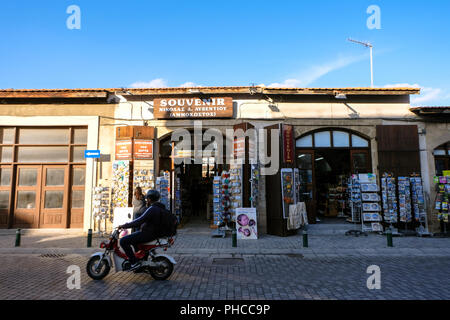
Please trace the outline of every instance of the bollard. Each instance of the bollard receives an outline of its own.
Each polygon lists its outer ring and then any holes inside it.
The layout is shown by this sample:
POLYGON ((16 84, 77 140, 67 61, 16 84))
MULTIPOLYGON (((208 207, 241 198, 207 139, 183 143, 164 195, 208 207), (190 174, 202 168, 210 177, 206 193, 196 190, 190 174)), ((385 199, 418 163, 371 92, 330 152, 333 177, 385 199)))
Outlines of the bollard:
POLYGON ((232 247, 237 247, 237 234, 236 230, 233 230, 232 233, 232 247))
POLYGON ((308 234, 306 230, 304 230, 303 233, 303 247, 307 248, 308 246, 308 234))
POLYGON ((16 234, 15 247, 19 247, 21 243, 21 229, 17 229, 16 232, 16 234))
POLYGON ((389 229, 386 231, 387 241, 387 246, 389 247, 393 247, 393 242, 392 231, 393 230, 389 229))
POLYGON ((88 248, 92 246, 92 229, 90 229, 88 230, 87 241, 87 246, 88 248))

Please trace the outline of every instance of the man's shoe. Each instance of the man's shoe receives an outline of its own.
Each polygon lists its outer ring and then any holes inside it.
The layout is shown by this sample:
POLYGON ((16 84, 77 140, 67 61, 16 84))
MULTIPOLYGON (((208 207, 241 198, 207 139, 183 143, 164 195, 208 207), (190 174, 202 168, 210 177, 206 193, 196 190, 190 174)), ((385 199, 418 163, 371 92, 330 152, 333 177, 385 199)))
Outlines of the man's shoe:
POLYGON ((135 263, 130 265, 130 269, 126 270, 129 271, 134 271, 140 268, 141 266, 141 261, 139 261, 135 263))

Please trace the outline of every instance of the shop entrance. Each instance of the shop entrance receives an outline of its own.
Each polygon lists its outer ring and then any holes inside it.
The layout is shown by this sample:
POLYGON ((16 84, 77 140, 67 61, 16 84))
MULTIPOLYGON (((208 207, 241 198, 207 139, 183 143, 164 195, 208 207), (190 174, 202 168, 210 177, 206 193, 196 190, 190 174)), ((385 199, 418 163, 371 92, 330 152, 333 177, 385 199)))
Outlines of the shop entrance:
MULTIPOLYGON (((213 189, 212 184, 214 176, 221 174, 225 166, 221 164, 217 164, 214 157, 204 157, 201 164, 194 163, 194 152, 183 150, 183 154, 176 149, 176 144, 172 142, 170 136, 160 141, 160 150, 159 173, 160 177, 165 172, 170 174, 171 199, 170 204, 172 212, 178 215, 180 209, 181 223, 200 224, 205 226, 212 224, 213 216, 213 200, 212 193, 213 189), (176 164, 174 160, 177 157, 186 159, 191 158, 186 163, 176 164)), ((212 142, 203 142, 203 149, 204 149, 212 142)), ((191 135, 191 142, 195 138, 191 135)), ((191 150, 195 150, 193 144, 191 150)), ((223 154, 225 156, 225 146, 223 154)))
POLYGON ((350 213, 348 202, 347 185, 350 175, 354 173, 368 173, 372 171, 371 166, 369 140, 351 132, 339 129, 312 132, 296 140, 296 160, 301 182, 300 191, 301 201, 306 203, 309 223, 344 223, 348 220, 350 213))

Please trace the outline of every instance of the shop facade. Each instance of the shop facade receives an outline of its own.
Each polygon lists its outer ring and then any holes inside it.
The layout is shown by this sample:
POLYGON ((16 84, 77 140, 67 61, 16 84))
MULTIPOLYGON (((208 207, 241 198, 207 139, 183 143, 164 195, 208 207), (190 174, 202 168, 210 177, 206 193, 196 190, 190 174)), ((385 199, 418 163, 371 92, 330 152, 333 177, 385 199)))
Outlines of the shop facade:
MULTIPOLYGON (((244 207, 256 206, 259 234, 289 235, 286 225, 281 169, 291 168, 298 175, 296 201, 306 202, 309 223, 350 219, 343 200, 344 180, 353 174, 373 172, 379 179, 384 171, 398 176, 416 174, 422 177, 425 195, 431 202, 436 150, 450 139, 434 145, 448 133, 448 122, 429 123, 427 118, 412 111, 408 98, 420 90, 409 88, 381 89, 356 88, 337 89, 308 89, 249 87, 206 87, 202 88, 40 90, 1 90, 0 125, 2 132, 1 151, 0 228, 58 228, 109 229, 115 208, 130 207, 133 190, 139 185, 144 189, 159 188, 164 191, 168 207, 182 218, 201 216, 215 226, 213 201, 214 178, 232 170, 227 162, 227 153, 240 154, 248 161, 254 147, 249 137, 229 137, 227 130, 248 129, 267 131, 278 128, 279 145, 269 153, 279 152, 276 174, 259 176, 257 186, 252 176, 256 170, 247 162, 240 170, 240 205, 244 207), (219 158, 205 153, 212 140, 195 142, 195 134, 205 137, 209 129, 220 133, 224 142, 219 158), (192 147, 181 150, 172 137, 182 129, 190 134, 192 147), (101 150, 99 159, 84 158, 84 150, 101 150), (228 140, 231 150, 224 146, 228 140)), ((428 206, 428 216, 432 227, 432 209, 428 206)))

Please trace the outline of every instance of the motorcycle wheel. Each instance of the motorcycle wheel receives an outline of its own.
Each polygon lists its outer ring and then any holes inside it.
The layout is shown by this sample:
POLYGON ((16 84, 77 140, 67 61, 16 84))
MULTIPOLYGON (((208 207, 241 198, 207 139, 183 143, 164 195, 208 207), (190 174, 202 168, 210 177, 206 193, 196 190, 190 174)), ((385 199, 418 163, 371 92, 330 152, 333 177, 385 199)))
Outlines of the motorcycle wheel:
POLYGON ((152 277, 156 280, 165 280, 172 274, 174 266, 173 265, 170 261, 170 260, 165 257, 156 257, 153 261, 156 263, 160 264, 160 266, 156 268, 149 268, 148 271, 152 277))
POLYGON ((105 259, 102 260, 101 265, 100 265, 98 270, 94 270, 97 264, 101 257, 99 256, 94 256, 89 259, 86 268, 87 273, 92 279, 96 280, 100 280, 107 276, 108 275, 110 270, 110 266, 107 260, 105 259))

